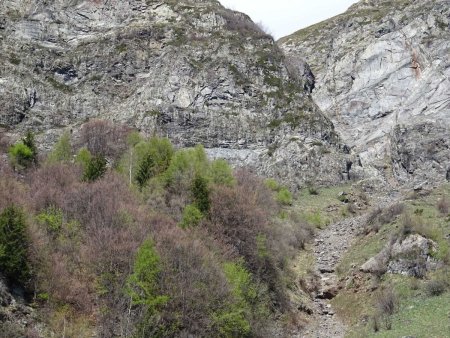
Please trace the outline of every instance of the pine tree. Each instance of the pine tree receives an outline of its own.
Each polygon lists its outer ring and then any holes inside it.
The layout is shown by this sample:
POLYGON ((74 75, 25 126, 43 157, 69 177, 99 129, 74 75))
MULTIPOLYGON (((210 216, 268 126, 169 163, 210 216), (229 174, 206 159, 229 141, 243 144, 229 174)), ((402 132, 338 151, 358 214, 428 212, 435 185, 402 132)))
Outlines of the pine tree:
POLYGON ((27 260, 27 254, 28 240, 26 234, 26 226, 25 217, 21 209, 15 206, 11 206, 3 210, 3 211, 0 215, 0 269, 5 275, 9 279, 16 282, 25 283, 29 275, 29 268, 27 260))
POLYGON ((148 154, 143 158, 143 159, 139 165, 137 172, 135 176, 135 179, 141 189, 142 189, 150 178, 151 178, 155 164, 152 156, 148 154))
POLYGON ((34 134, 30 131, 27 131, 26 135, 22 140, 23 144, 28 147, 31 151, 31 159, 32 163, 37 164, 37 148, 35 142, 34 134))
POLYGON ((206 179, 201 175, 197 174, 193 181, 192 188, 192 192, 195 204, 198 209, 205 215, 209 212, 210 207, 209 192, 208 183, 206 179))

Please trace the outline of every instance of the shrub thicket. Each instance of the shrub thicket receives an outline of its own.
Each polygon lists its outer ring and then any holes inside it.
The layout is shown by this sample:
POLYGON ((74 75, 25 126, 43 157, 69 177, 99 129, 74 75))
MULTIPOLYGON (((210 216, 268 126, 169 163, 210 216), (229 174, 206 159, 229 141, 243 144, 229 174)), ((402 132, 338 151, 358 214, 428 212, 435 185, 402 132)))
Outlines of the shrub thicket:
MULTIPOLYGON (((101 336, 110 337, 120 332, 124 336, 267 336, 265 329, 278 314, 289 313, 287 298, 287 283, 291 281, 286 262, 310 237, 310 230, 301 225, 275 219, 281 203, 276 203, 275 196, 260 179, 244 171, 234 172, 224 160, 209 161, 202 146, 175 151, 167 139, 158 138, 144 139, 133 132, 124 146, 112 144, 113 135, 124 141, 123 129, 96 120, 84 128, 74 163, 70 162, 70 138, 65 135, 55 147, 46 165, 27 173, 23 184, 16 183, 14 176, 0 177, 0 205, 18 203, 31 213, 29 227, 17 226, 24 231, 15 233, 26 246, 25 229, 29 235, 29 246, 23 251, 11 251, 2 242, 0 246, 1 260, 9 254, 18 255, 24 259, 9 258, 18 269, 11 272, 16 279, 19 269, 26 272, 25 263, 32 267, 37 304, 46 310, 49 327, 56 332, 63 330, 72 336, 84 336, 95 330, 101 336), (30 250, 29 263, 25 260, 26 249, 30 250), (120 155, 117 174, 115 165, 120 155), (106 157, 111 165, 106 167, 106 157)), ((10 210, 5 208, 1 220, 14 219, 18 225, 26 217, 9 217, 10 210)))

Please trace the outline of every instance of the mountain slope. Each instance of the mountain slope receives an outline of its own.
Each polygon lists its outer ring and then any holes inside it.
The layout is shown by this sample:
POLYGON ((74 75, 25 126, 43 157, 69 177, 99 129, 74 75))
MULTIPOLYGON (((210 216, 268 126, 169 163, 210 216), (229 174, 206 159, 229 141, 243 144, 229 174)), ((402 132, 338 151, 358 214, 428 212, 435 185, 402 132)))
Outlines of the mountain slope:
MULTIPOLYGON (((359 154, 363 165, 367 168, 375 168, 382 172, 386 166, 392 166, 396 178, 403 183, 442 180, 450 176, 449 128, 450 124, 450 28, 450 7, 448 1, 364 0, 352 6, 345 13, 297 32, 280 40, 279 44, 288 56, 302 57, 309 63, 316 78, 316 87, 313 93, 315 101, 333 121, 344 140, 359 154)), ((370 174, 377 174, 377 170, 372 170, 370 174)))
POLYGON ((52 143, 65 127, 76 130, 81 123, 91 118, 104 118, 128 124, 148 134, 168 135, 177 146, 190 146, 202 143, 212 157, 224 157, 240 165, 254 166, 261 174, 275 176, 296 186, 308 180, 320 183, 333 183, 341 180, 346 169, 341 159, 338 137, 331 122, 321 113, 309 95, 310 79, 303 74, 305 65, 293 66, 288 64, 271 37, 259 29, 246 15, 225 9, 216 1, 142 1, 138 0, 116 1, 8 1, 0 3, 0 54, 6 62, 2 68, 0 83, 2 109, 0 123, 10 127, 10 133, 20 132, 30 127, 39 132, 39 140, 46 146, 52 143))

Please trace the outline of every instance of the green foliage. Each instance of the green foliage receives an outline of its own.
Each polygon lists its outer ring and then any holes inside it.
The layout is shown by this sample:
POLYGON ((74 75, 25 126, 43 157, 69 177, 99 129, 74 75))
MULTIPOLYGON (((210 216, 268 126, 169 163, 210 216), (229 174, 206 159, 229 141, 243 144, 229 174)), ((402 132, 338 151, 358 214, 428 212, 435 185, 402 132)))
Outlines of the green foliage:
POLYGON ((36 220, 42 225, 44 225, 49 232, 55 233, 59 232, 63 224, 63 214, 62 210, 59 209, 54 207, 50 207, 36 216, 36 220))
POLYGON ((29 167, 33 160, 33 154, 31 149, 23 143, 21 142, 14 145, 9 148, 9 155, 11 164, 16 168, 21 169, 28 167, 29 167))
POLYGON ((152 138, 152 139, 138 143, 135 147, 135 155, 137 166, 137 171, 135 174, 135 179, 141 189, 143 187, 151 177, 163 173, 168 167, 172 158, 174 151, 170 141, 166 138, 152 138))
POLYGON ((105 174, 107 167, 106 168, 107 163, 106 159, 103 156, 97 155, 90 159, 85 168, 83 175, 83 180, 86 181, 92 182, 101 177, 105 174))
POLYGON ((142 189, 150 178, 153 176, 155 167, 155 163, 151 154, 147 154, 142 160, 139 164, 135 177, 135 179, 140 189, 142 189))
POLYGON ((211 180, 214 184, 229 186, 233 186, 235 183, 235 181, 232 170, 230 166, 224 159, 219 159, 212 162, 210 166, 210 169, 209 173, 211 180))
POLYGON ((67 132, 65 132, 58 141, 55 145, 52 151, 48 156, 47 161, 48 163, 67 162, 71 160, 72 150, 70 142, 70 134, 67 132))
POLYGON ((197 226, 203 218, 203 215, 201 211, 194 205, 190 204, 185 207, 183 212, 182 219, 179 224, 180 227, 184 229, 187 228, 197 226))
POLYGON ((269 255, 267 245, 267 239, 266 235, 262 234, 258 234, 256 238, 257 248, 258 253, 258 257, 261 259, 267 258, 269 255))
POLYGON ((34 139, 34 134, 29 130, 26 135, 22 140, 22 141, 10 147, 9 152, 10 161, 14 168, 21 169, 28 168, 33 164, 37 164, 37 150, 34 139))
POLYGON ((231 287, 232 293, 235 298, 237 302, 245 308, 256 300, 257 296, 257 291, 255 286, 252 281, 252 277, 250 273, 246 269, 241 262, 237 263, 232 262, 224 263, 224 272, 229 283, 231 287))
POLYGON ((292 205, 292 195, 290 191, 286 188, 282 187, 278 192, 276 196, 276 199, 280 204, 285 205, 292 205))
POLYGON ((11 206, 3 210, 3 211, 0 215, 0 270, 4 273, 7 278, 24 284, 29 276, 29 268, 27 258, 27 254, 28 240, 26 234, 26 227, 25 216, 22 210, 15 206, 11 206))
POLYGON ((200 144, 194 148, 180 150, 175 153, 165 174, 166 181, 167 185, 172 186, 183 187, 190 186, 193 179, 197 173, 207 173, 209 164, 204 149, 200 144))
POLYGON ((85 147, 84 147, 80 149, 75 158, 75 162, 80 164, 83 168, 85 171, 92 158, 92 156, 89 150, 85 147))
POLYGON ((130 176, 130 181, 133 180, 142 189, 152 177, 159 175, 167 169, 171 161, 174 151, 173 146, 167 138, 159 138, 155 137, 148 140, 144 140, 139 133, 135 132, 128 135, 128 143, 130 146, 130 150, 122 157, 118 170, 130 176))
POLYGON ((306 221, 311 224, 319 228, 322 228, 330 223, 330 221, 326 216, 325 218, 319 210, 316 211, 311 213, 306 214, 305 217, 306 221))
POLYGON ((265 180, 264 183, 267 188, 273 191, 278 191, 280 190, 280 186, 276 180, 272 178, 269 178, 265 180))
POLYGON ((208 183, 206 179, 198 173, 195 177, 191 188, 195 206, 205 215, 209 212, 210 206, 209 193, 208 183))
POLYGON ((136 146, 139 143, 143 141, 143 139, 140 133, 136 131, 129 133, 127 137, 127 144, 132 147, 136 146))
POLYGON ((309 194, 312 195, 319 195, 319 193, 317 189, 318 188, 316 188, 313 186, 309 186, 308 189, 309 194))
POLYGON ((151 316, 157 313, 159 308, 168 302, 168 297, 163 295, 158 295, 158 280, 161 270, 160 258, 151 240, 145 240, 137 252, 133 268, 133 273, 127 278, 126 292, 131 298, 134 305, 142 305, 146 308, 148 316, 151 316))
POLYGON ((218 328, 219 333, 224 337, 249 337, 251 333, 251 328, 250 324, 245 317, 243 311, 237 308, 214 315, 213 319, 216 324, 218 328))
POLYGON ((252 280, 252 276, 245 268, 242 263, 237 263, 229 262, 224 264, 224 272, 230 287, 234 299, 234 303, 229 305, 227 309, 214 316, 214 320, 218 326, 221 334, 226 337, 246 337, 251 335, 251 326, 248 320, 252 313, 252 305, 256 303, 258 295, 257 289, 252 280))
POLYGON ((27 131, 26 135, 25 136, 22 141, 24 145, 28 147, 31 151, 32 155, 32 159, 33 163, 37 163, 37 148, 35 142, 34 135, 31 131, 27 131))

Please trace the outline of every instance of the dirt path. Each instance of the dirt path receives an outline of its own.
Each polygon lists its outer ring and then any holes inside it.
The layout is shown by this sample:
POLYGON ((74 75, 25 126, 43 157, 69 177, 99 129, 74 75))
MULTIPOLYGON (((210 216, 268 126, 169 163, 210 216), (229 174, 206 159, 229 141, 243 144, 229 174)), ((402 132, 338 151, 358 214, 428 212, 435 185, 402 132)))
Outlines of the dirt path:
MULTIPOLYGON (((338 279, 335 271, 338 264, 347 250, 352 246, 357 236, 366 224, 370 209, 363 214, 343 220, 332 224, 317 233, 313 247, 313 252, 316 260, 315 267, 316 273, 320 280, 318 292, 315 295, 314 300, 313 317, 309 324, 299 337, 316 338, 344 338, 346 330, 345 325, 335 314, 330 304, 329 300, 335 297, 338 292, 338 279)), ((377 206, 383 209, 396 202, 398 202, 402 195, 397 190, 390 193, 385 193, 373 198, 372 205, 377 206)))
POLYGON ((311 321, 311 323, 299 337, 329 338, 333 337, 344 337, 346 329, 345 325, 336 316, 329 302, 337 293, 337 277, 335 273, 335 269, 342 256, 348 249, 354 241, 359 230, 364 224, 365 215, 349 218, 344 220, 330 225, 325 229, 318 232, 314 244, 313 249, 316 260, 316 272, 320 280, 320 284, 319 289, 315 296, 314 303, 314 317, 311 321))

